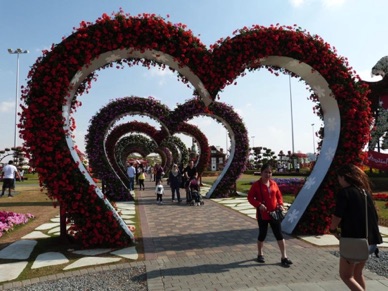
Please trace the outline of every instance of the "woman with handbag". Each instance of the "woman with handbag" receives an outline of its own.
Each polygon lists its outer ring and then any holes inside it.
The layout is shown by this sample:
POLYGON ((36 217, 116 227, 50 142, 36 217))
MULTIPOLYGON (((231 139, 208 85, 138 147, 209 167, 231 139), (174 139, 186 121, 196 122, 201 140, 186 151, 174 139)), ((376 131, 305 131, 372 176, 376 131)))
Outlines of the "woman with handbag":
POLYGON ((283 237, 281 226, 281 220, 276 220, 270 216, 270 212, 273 212, 278 209, 283 211, 283 200, 282 195, 276 182, 271 179, 272 175, 272 166, 269 164, 264 164, 261 168, 261 178, 257 181, 253 183, 248 193, 248 202, 257 209, 256 216, 258 221, 259 229, 258 242, 257 240, 258 252, 257 261, 261 263, 265 263, 263 252, 263 247, 264 241, 267 235, 268 225, 270 225, 279 247, 281 254, 281 265, 288 268, 293 262, 287 258, 285 241, 283 237))
POLYGON ((344 283, 352 290, 366 290, 365 280, 362 272, 369 255, 368 246, 375 246, 382 243, 382 238, 379 232, 378 223, 378 216, 372 199, 370 182, 368 177, 363 170, 354 165, 351 164, 340 167, 337 171, 337 176, 341 189, 338 193, 336 199, 336 207, 332 219, 329 231, 337 237, 340 241, 340 251, 339 274, 344 283), (340 235, 337 229, 340 225, 341 233, 340 235), (356 249, 354 253, 350 250, 356 249))

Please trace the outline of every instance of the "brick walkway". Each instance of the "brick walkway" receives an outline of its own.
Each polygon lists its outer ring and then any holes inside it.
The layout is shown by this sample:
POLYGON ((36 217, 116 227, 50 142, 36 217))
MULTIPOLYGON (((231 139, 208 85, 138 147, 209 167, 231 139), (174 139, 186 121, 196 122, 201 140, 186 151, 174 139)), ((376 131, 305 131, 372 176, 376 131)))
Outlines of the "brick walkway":
MULTIPOLYGON (((297 290, 314 286, 315 290, 347 290, 338 275, 338 259, 330 253, 331 248, 318 248, 298 239, 285 235, 288 257, 295 263, 289 268, 283 268, 280 264, 280 252, 270 229, 269 231, 265 250, 266 264, 260 264, 255 261, 257 254, 256 242, 258 233, 257 222, 253 219, 210 200, 205 200, 205 206, 188 206, 184 203, 180 204, 171 202, 170 190, 166 187, 166 193, 163 198, 164 205, 156 205, 154 190, 136 192, 139 200, 139 211, 144 242, 149 290, 297 290)), ((365 271, 366 280, 381 280, 387 284, 381 286, 385 289, 370 289, 374 290, 383 290, 388 289, 388 280, 372 273, 365 271)), ((149 189, 153 186, 150 182, 149 189)))

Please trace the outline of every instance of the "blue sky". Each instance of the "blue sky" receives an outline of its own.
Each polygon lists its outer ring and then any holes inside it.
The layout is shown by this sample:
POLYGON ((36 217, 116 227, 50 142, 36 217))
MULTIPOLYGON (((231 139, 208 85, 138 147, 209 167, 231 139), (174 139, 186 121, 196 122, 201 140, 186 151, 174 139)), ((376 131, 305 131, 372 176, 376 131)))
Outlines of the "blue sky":
MULTIPOLYGON (((272 24, 291 25, 296 24, 313 34, 319 35, 327 42, 337 49, 338 55, 347 57, 350 64, 364 80, 379 81, 378 77, 371 78, 370 70, 381 57, 388 55, 387 26, 384 21, 388 7, 388 0, 365 1, 361 0, 276 0, 269 1, 239 0, 207 0, 185 1, 174 0, 124 1, 71 0, 61 1, 38 0, 30 1, 16 0, 10 1, 0 0, 0 149, 13 146, 16 87, 16 71, 17 57, 7 52, 7 48, 29 50, 29 54, 20 55, 20 85, 25 85, 29 69, 42 54, 42 50, 50 48, 51 44, 61 42, 62 37, 69 36, 82 20, 93 22, 104 13, 110 14, 119 11, 120 7, 127 13, 134 15, 141 13, 154 13, 166 18, 168 14, 170 22, 186 24, 208 47, 219 39, 231 36, 236 29, 257 24, 268 26, 272 24)), ((287 151, 292 149, 292 136, 289 80, 287 76, 277 77, 263 69, 237 79, 237 85, 228 86, 220 95, 221 101, 233 106, 243 119, 247 127, 251 145, 269 147, 277 153, 281 150, 287 151)), ((162 71, 156 68, 148 70, 138 66, 122 70, 108 69, 99 72, 97 82, 93 83, 90 92, 79 97, 83 104, 74 116, 76 120, 77 128, 75 132, 77 145, 82 151, 84 147, 83 138, 87 131, 90 118, 110 100, 131 95, 145 97, 152 96, 173 109, 177 103, 181 103, 192 97, 192 90, 177 80, 176 75, 168 70, 162 71)), ((312 112, 313 103, 307 99, 309 95, 305 83, 292 78, 291 85, 293 112, 294 150, 306 153, 313 153, 313 129, 317 130, 323 124, 312 112)), ((189 121, 200 127, 209 139, 209 143, 224 148, 229 146, 225 128, 209 117, 200 117, 189 121)), ((137 119, 158 126, 156 122, 137 116, 125 118, 122 122, 137 119)), ((179 135, 189 146, 190 140, 187 136, 179 135)), ((22 141, 18 138, 17 145, 21 145, 22 141)))

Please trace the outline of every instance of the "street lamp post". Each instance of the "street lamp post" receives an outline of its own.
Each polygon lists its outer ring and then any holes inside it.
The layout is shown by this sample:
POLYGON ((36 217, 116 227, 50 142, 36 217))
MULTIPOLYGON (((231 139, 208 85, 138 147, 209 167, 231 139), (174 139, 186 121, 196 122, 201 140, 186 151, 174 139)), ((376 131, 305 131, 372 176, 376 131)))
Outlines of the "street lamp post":
POLYGON ((293 109, 292 94, 291 81, 291 77, 289 74, 289 87, 290 105, 291 121, 291 125, 292 143, 292 154, 296 153, 295 152, 294 141, 294 128, 293 113, 293 109))
POLYGON ((19 48, 18 48, 14 50, 8 48, 8 52, 11 54, 16 54, 17 56, 17 62, 16 81, 16 88, 15 107, 15 120, 14 139, 14 148, 16 148, 17 142, 16 143, 17 137, 17 116, 18 110, 19 90, 19 58, 20 54, 26 54, 30 52, 27 50, 23 50, 19 48))
POLYGON ((289 88, 290 106, 291 124, 292 145, 292 168, 295 169, 297 164, 297 160, 295 160, 295 155, 294 136, 294 129, 293 110, 292 94, 291 79, 291 75, 289 75, 289 88))
POLYGON ((313 144, 313 151, 315 157, 315 152, 316 154, 315 149, 315 133, 314 128, 314 124, 315 123, 311 124, 312 128, 312 132, 313 144))

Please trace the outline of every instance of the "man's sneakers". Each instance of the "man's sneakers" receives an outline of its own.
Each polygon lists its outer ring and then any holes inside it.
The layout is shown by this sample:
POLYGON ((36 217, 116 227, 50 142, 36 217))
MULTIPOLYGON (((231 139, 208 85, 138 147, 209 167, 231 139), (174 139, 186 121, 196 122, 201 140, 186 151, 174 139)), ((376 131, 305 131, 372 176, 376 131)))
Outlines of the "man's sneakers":
POLYGON ((284 267, 288 267, 286 268, 290 267, 291 264, 293 264, 293 262, 287 258, 282 258, 281 261, 281 265, 284 267))
POLYGON ((263 256, 262 255, 258 255, 257 258, 257 262, 261 263, 265 263, 265 260, 263 256))

